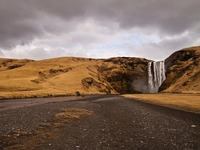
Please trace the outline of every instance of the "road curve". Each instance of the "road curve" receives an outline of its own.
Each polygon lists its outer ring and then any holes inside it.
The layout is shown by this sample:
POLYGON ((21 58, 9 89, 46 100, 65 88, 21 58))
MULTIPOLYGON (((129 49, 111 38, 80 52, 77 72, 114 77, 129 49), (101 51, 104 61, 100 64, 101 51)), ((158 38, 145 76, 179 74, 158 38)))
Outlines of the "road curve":
POLYGON ((157 150, 181 150, 200 150, 200 115, 181 111, 145 103, 137 101, 132 99, 128 99, 118 95, 103 95, 101 96, 94 96, 72 101, 62 101, 54 103, 49 103, 25 107, 22 108, 8 109, 0 111, 0 135, 6 134, 14 130, 27 130, 25 131, 33 130, 36 125, 41 123, 45 120, 49 119, 62 108, 77 108, 86 109, 94 112, 93 115, 79 119, 71 124, 59 129, 59 137, 53 140, 44 143, 36 148, 39 150, 58 150, 62 149, 71 150, 77 149, 84 150, 140 150, 148 149, 157 150))

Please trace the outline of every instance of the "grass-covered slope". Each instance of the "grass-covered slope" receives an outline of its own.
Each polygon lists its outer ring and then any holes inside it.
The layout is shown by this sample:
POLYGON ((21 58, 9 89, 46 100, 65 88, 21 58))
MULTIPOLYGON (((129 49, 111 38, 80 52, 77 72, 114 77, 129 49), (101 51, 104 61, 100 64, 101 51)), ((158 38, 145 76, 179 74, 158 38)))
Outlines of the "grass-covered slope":
POLYGON ((134 81, 135 83, 144 82, 141 84, 147 85, 147 67, 148 60, 144 59, 136 58, 122 58, 100 59, 79 58, 69 57, 65 57, 61 58, 57 58, 38 61, 28 60, 6 59, 0 59, 0 98, 14 98, 35 97, 54 96, 63 95, 86 94, 106 94, 127 93, 142 92, 143 89, 133 85, 134 81))
MULTIPOLYGON (((6 59, 0 58, 0 99, 7 98, 43 97, 48 96, 70 95, 93 94, 101 94, 148 93, 148 77, 147 70, 149 60, 142 58, 120 57, 105 59, 92 59, 86 58, 64 57, 56 58, 37 61, 24 59, 23 60, 13 59, 6 59)), ((175 52, 165 60, 166 68, 166 79, 159 89, 160 92, 194 93, 200 93, 200 47, 191 47, 175 52)))
POLYGON ((166 71, 166 75, 167 77, 166 79, 160 88, 160 91, 164 92, 187 93, 200 93, 200 48, 199 46, 197 47, 192 47, 181 50, 174 53, 165 60, 167 73, 166 71))

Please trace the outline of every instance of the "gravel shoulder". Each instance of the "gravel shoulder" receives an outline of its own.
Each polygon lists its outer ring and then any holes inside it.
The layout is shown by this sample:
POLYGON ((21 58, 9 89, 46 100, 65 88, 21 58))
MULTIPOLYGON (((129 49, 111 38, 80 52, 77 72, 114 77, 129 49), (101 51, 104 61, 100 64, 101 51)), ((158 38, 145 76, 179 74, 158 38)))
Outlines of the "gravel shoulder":
MULTIPOLYGON (((89 110, 87 111, 94 112, 90 115, 74 119, 64 125, 56 130, 56 133, 53 138, 45 138, 42 143, 38 143, 31 149, 46 150, 66 149, 71 150, 77 149, 86 150, 90 149, 93 150, 98 150, 102 149, 107 150, 117 150, 126 149, 126 150, 143 149, 200 149, 200 115, 181 111, 154 105, 132 100, 116 95, 101 95, 99 96, 94 96, 88 97, 78 100, 54 102, 20 108, 10 109, 0 111, 0 135, 3 142, 3 135, 7 135, 16 131, 33 132, 36 128, 36 126, 46 123, 51 122, 55 115, 56 114, 60 113, 61 109, 72 109, 70 108, 89 110)), ((18 138, 23 138, 24 141, 34 135, 29 133, 29 136, 17 137, 18 138)), ((0 149, 7 148, 1 142, 0 149)))

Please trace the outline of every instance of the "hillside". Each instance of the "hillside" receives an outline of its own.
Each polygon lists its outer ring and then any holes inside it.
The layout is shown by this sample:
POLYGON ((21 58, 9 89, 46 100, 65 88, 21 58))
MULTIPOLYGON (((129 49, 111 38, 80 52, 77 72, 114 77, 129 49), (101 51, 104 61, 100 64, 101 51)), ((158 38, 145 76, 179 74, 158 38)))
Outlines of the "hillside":
POLYGON ((199 47, 194 47, 186 48, 176 52, 171 55, 165 60, 166 70, 166 79, 159 89, 161 92, 184 93, 199 93, 200 91, 200 47, 198 46, 199 47))
MULTIPOLYGON (((55 58, 37 61, 25 59, 20 60, 16 59, 0 59, 0 99, 9 98, 43 97, 50 96, 96 94, 114 94, 137 93, 148 93, 148 66, 149 60, 142 58, 120 57, 105 59, 75 58, 76 57, 63 57, 59 58, 55 58)), ((165 61, 166 75, 166 79, 159 88, 159 92, 178 93, 199 93, 200 89, 200 47, 190 47, 178 51, 169 56, 165 61)))
POLYGON ((139 58, 112 58, 103 60, 103 59, 74 58, 72 57, 64 57, 62 58, 57 58, 38 61, 30 60, 4 59, 0 59, 0 98, 14 98, 37 97, 54 96, 65 95, 86 94, 105 94, 128 93, 135 93, 142 92, 142 90, 145 90, 144 87, 134 86, 133 83, 139 84, 142 80, 143 84, 147 84, 147 66, 148 60, 139 58))

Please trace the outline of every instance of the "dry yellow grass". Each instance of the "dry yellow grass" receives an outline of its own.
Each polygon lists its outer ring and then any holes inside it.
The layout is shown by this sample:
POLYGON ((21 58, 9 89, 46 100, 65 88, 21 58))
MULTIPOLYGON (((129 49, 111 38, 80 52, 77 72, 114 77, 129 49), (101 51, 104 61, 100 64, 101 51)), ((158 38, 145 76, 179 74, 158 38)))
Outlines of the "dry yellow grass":
POLYGON ((168 69, 167 73, 167 77, 165 81, 161 86, 162 92, 171 93, 191 93, 195 94, 195 93, 199 94, 200 92, 200 46, 195 46, 197 47, 192 47, 186 48, 181 51, 178 51, 174 53, 165 60, 166 64, 166 68, 169 64, 171 67, 168 69), (171 66, 171 63, 172 64, 174 65, 171 66))
MULTIPOLYGON (((0 99, 13 98, 41 97, 50 96, 61 96, 74 95, 78 91, 81 95, 92 94, 108 94, 127 93, 142 92, 147 82, 147 66, 148 60, 141 58, 125 58, 111 58, 106 60, 100 59, 79 58, 71 57, 59 57, 61 58, 56 58, 37 61, 24 59, 20 60, 16 59, 8 59, 0 58, 0 99)), ((176 62, 170 69, 172 70, 163 84, 162 83, 163 88, 162 92, 171 93, 199 93, 200 89, 200 47, 188 48, 197 50, 194 57, 186 61, 176 61, 178 56, 184 57, 186 56, 180 53, 169 59, 171 63, 171 59, 176 62)))
POLYGON ((167 94, 129 94, 123 95, 124 97, 136 99, 142 101, 149 103, 155 104, 168 107, 182 110, 192 112, 199 113, 200 115, 200 94, 169 94, 165 93, 167 94))
POLYGON ((64 57, 59 58, 49 59, 38 61, 27 60, 7 59, 0 59, 0 99, 9 98, 17 98, 38 97, 42 97, 50 95, 52 96, 67 95, 75 95, 75 92, 78 91, 82 94, 104 94, 98 89, 92 88, 88 90, 85 89, 82 84, 82 79, 87 77, 91 77, 98 82, 98 76, 94 73, 98 70, 93 66, 101 65, 103 62, 100 60, 82 58, 64 57), (7 69, 14 66, 20 66, 13 69, 7 69))

